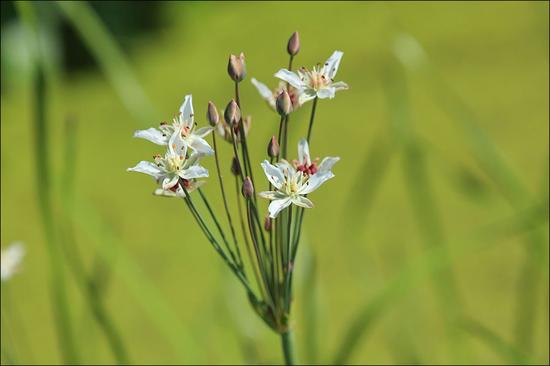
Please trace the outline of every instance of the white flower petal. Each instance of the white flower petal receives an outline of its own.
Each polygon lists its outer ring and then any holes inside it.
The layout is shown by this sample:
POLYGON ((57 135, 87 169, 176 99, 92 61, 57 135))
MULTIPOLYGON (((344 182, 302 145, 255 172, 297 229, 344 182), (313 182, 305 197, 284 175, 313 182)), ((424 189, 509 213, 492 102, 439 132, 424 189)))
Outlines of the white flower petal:
POLYGON ((184 121, 186 126, 191 127, 193 126, 194 117, 194 113, 192 103, 192 95, 186 95, 182 104, 179 110, 181 114, 180 117, 182 121, 184 121))
POLYGON ((336 90, 334 91, 345 90, 349 89, 349 87, 346 83, 342 81, 338 81, 331 84, 331 86, 336 90))
POLYGON ((323 74, 327 76, 329 79, 333 79, 336 74, 339 67, 340 62, 343 56, 343 52, 339 51, 334 51, 332 55, 328 59, 323 67, 323 74))
POLYGON ((264 84, 260 82, 254 78, 251 78, 251 83, 255 86, 262 97, 263 99, 267 101, 269 105, 273 108, 275 108, 275 98, 272 91, 264 84))
POLYGON ((296 173, 296 170, 293 165, 288 162, 288 161, 283 159, 283 160, 280 161, 276 163, 276 167, 278 167, 284 175, 284 172, 286 171, 290 172, 287 174, 292 175, 296 173))
POLYGON ((180 170, 179 176, 187 180, 195 178, 203 178, 208 177, 209 173, 207 169, 199 165, 194 165, 190 167, 181 171, 180 170))
POLYGON ((323 159, 318 168, 317 174, 321 174, 325 173, 330 172, 335 163, 339 161, 341 159, 338 157, 327 157, 323 159))
POLYGON ((263 191, 258 193, 258 195, 262 198, 268 199, 271 200, 275 199, 277 192, 278 191, 263 191))
POLYGON ((298 101, 299 105, 302 105, 307 102, 317 97, 317 92, 313 89, 308 89, 303 89, 300 93, 298 97, 298 101))
POLYGON ((300 194, 305 195, 303 194, 308 194, 312 192, 318 188, 322 184, 327 180, 332 178, 335 175, 331 172, 327 172, 327 173, 320 174, 318 173, 311 176, 310 177, 308 181, 298 192, 300 194))
POLYGON ((292 203, 298 206, 306 208, 311 208, 314 206, 312 202, 307 198, 303 196, 298 195, 292 198, 292 203))
POLYGON ((291 199, 287 197, 288 198, 274 200, 271 202, 268 208, 269 212, 271 218, 276 218, 279 213, 285 208, 289 206, 291 203, 291 199))
POLYGON ((206 155, 211 155, 215 152, 214 151, 207 142, 203 138, 196 136, 195 135, 189 147, 198 153, 206 155))
POLYGON ((157 188, 153 193, 153 195, 157 196, 166 197, 185 197, 185 194, 179 185, 175 192, 171 190, 165 190, 161 188, 157 188))
POLYGON ((178 183, 179 177, 179 176, 175 174, 165 177, 163 180, 161 186, 163 189, 167 190, 173 187, 178 183))
POLYGON ((298 157, 300 164, 306 164, 307 166, 311 165, 311 161, 310 156, 309 147, 306 139, 303 138, 299 141, 298 146, 298 157))
POLYGON ((265 161, 261 163, 261 165, 268 179, 273 185, 275 188, 280 189, 282 184, 284 181, 284 176, 282 171, 278 168, 269 163, 267 160, 263 160, 265 161))
POLYGON ((133 137, 138 138, 142 138, 159 145, 166 145, 168 142, 169 137, 164 135, 162 132, 155 128, 150 128, 146 130, 141 130, 135 131, 133 137))
POLYGON ((304 85, 302 81, 298 75, 297 74, 286 69, 280 69, 274 76, 278 78, 287 82, 295 88, 300 90, 302 89, 304 85))
POLYGON ((126 169, 129 171, 133 171, 142 173, 147 174, 153 177, 158 180, 159 179, 164 175, 164 172, 158 166, 153 163, 146 161, 140 161, 135 167, 126 169))
POLYGON ((208 126, 207 127, 203 127, 196 129, 198 130, 193 131, 193 135, 195 135, 199 137, 204 137, 214 130, 214 127, 208 126))
POLYGON ((283 199, 289 196, 279 191, 264 191, 258 193, 260 197, 271 200, 276 200, 283 199))
POLYGON ((331 99, 335 97, 335 92, 336 92, 335 88, 331 87, 321 88, 317 93, 317 96, 321 99, 331 99))

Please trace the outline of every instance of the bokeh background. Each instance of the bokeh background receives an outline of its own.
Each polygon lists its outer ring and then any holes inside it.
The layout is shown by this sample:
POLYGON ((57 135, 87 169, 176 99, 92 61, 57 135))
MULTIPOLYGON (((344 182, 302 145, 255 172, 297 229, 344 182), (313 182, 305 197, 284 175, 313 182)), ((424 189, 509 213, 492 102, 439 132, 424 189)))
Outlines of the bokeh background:
MULTIPOLYGON (((309 363, 549 363, 548 202, 549 129, 549 2, 425 2, 341 2, 171 2, 25 3, 1 2, 1 248, 16 240, 25 241, 27 252, 20 274, 2 284, 2 363, 62 363, 50 290, 52 264, 63 269, 74 339, 81 363, 115 363, 92 308, 104 306, 133 363, 282 363, 279 339, 252 313, 244 292, 196 227, 181 201, 153 197, 154 182, 146 176, 126 172, 126 168, 157 153, 155 145, 131 137, 135 129, 155 125, 175 114, 185 94, 192 93, 198 122, 202 125, 209 99, 222 108, 232 96, 232 85, 225 71, 228 54, 245 51, 249 75, 242 85, 243 112, 252 115, 251 154, 258 163, 264 158, 266 144, 279 122, 250 83, 251 76, 275 87, 274 72, 287 65, 286 42, 292 31, 300 31, 302 47, 294 65, 306 67, 325 60, 336 48, 345 52, 336 80, 346 81, 351 88, 319 103, 311 150, 315 156, 339 155, 335 177, 312 196, 317 208, 307 211, 303 246, 299 255, 293 317, 298 362, 309 363), (50 261, 52 251, 61 261, 50 261)), ((292 145, 306 133, 309 104, 294 115, 290 127, 292 145)), ((213 180, 204 189, 212 198, 219 195, 213 180)), ((220 147, 222 156, 230 156, 229 145, 220 147)), ((204 163, 214 173, 212 158, 204 163)), ((228 173, 228 159, 221 159, 228 173)))

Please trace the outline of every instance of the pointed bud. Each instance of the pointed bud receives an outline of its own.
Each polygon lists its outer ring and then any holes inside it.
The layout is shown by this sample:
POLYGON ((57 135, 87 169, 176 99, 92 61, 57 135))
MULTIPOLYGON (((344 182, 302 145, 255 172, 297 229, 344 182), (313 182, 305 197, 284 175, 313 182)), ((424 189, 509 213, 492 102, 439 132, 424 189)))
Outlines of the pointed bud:
POLYGON ((287 51, 291 56, 295 56, 299 52, 300 48, 300 41, 298 32, 294 32, 291 36, 288 42, 287 47, 287 51))
POLYGON ((224 112, 224 118, 227 123, 231 126, 232 126, 240 121, 241 117, 241 112, 239 107, 236 102, 232 99, 227 106, 224 112))
POLYGON ((219 115, 216 107, 213 102, 209 101, 208 104, 207 114, 206 116, 208 121, 212 127, 214 127, 218 124, 219 120, 219 115))
POLYGON ((264 229, 268 232, 270 232, 272 228, 272 221, 270 217, 268 216, 267 216, 264 222, 264 229))
POLYGON ((242 193, 244 197, 249 198, 253 196, 254 192, 254 188, 251 180, 250 177, 247 176, 244 181, 243 184, 242 189, 242 193))
POLYGON ((237 158, 233 157, 231 167, 231 171, 233 175, 238 176, 240 175, 241 171, 239 161, 238 162, 237 158))
POLYGON ((243 81, 246 76, 246 70, 245 57, 242 52, 238 57, 234 55, 230 55, 228 65, 228 73, 232 80, 236 82, 243 81))
POLYGON ((281 116, 285 116, 289 114, 291 112, 292 108, 292 102, 288 93, 285 88, 278 96, 276 100, 276 107, 277 111, 281 116))
POLYGON ((280 147, 277 140, 275 136, 272 136, 272 137, 268 145, 267 153, 271 158, 275 158, 279 155, 280 147))

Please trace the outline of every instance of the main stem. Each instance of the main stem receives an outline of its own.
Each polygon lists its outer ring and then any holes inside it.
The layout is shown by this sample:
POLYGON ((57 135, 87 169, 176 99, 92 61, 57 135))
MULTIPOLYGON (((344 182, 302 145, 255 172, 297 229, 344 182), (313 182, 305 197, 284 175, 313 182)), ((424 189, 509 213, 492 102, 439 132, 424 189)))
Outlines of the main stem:
POLYGON ((286 332, 281 334, 282 345, 285 362, 286 365, 294 365, 293 343, 292 338, 292 334, 290 330, 286 332))

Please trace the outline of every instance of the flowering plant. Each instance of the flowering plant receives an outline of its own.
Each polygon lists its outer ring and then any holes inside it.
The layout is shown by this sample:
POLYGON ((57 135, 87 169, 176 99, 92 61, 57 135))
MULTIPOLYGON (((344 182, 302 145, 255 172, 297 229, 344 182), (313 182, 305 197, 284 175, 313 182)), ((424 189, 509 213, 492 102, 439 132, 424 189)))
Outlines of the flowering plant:
POLYGON ((305 209, 314 206, 308 195, 334 176, 331 170, 339 157, 328 157, 319 162, 311 158, 309 147, 318 99, 334 98, 336 91, 349 88, 346 83, 333 81, 343 54, 336 50, 323 66, 315 66, 312 71, 302 68, 295 73, 291 71, 294 58, 300 50, 299 36, 296 31, 289 40, 287 48, 290 58, 288 69, 279 70, 274 76, 282 80, 274 92, 253 78, 252 83, 268 103, 280 116, 277 137, 272 136, 267 149, 268 158, 254 166, 246 140, 250 138, 250 118, 243 118, 239 89, 247 73, 244 53, 229 56, 228 73, 234 84, 235 96, 227 105, 221 117, 214 103, 209 102, 206 115, 209 125, 197 129, 191 95, 186 96, 172 124, 162 122, 159 127, 135 132, 134 136, 166 147, 164 154, 154 155, 154 162, 142 161, 128 170, 144 173, 153 177, 158 185, 154 195, 182 198, 204 235, 245 288, 252 307, 269 327, 280 334, 286 363, 293 364, 290 320, 294 266, 300 240, 305 209), (287 156, 288 127, 290 115, 309 101, 313 101, 307 136, 299 141, 297 159, 289 160, 287 156), (214 130, 232 147, 231 170, 235 178, 235 186, 243 192, 237 199, 237 211, 229 206, 226 191, 227 182, 223 179, 220 164, 220 156, 215 133, 211 134, 212 146, 204 139, 214 130), (200 165, 201 159, 214 155, 219 186, 230 236, 225 231, 207 196, 200 187, 209 176, 209 171, 200 165), (257 194, 255 187, 262 184, 253 179, 253 166, 262 167, 267 179, 266 185, 268 189, 257 194), (209 226, 191 193, 196 190, 206 209, 206 214, 214 223, 214 227, 209 226), (262 203, 257 196, 269 200, 267 215, 262 215, 262 203), (240 221, 240 234, 234 223, 240 221))

